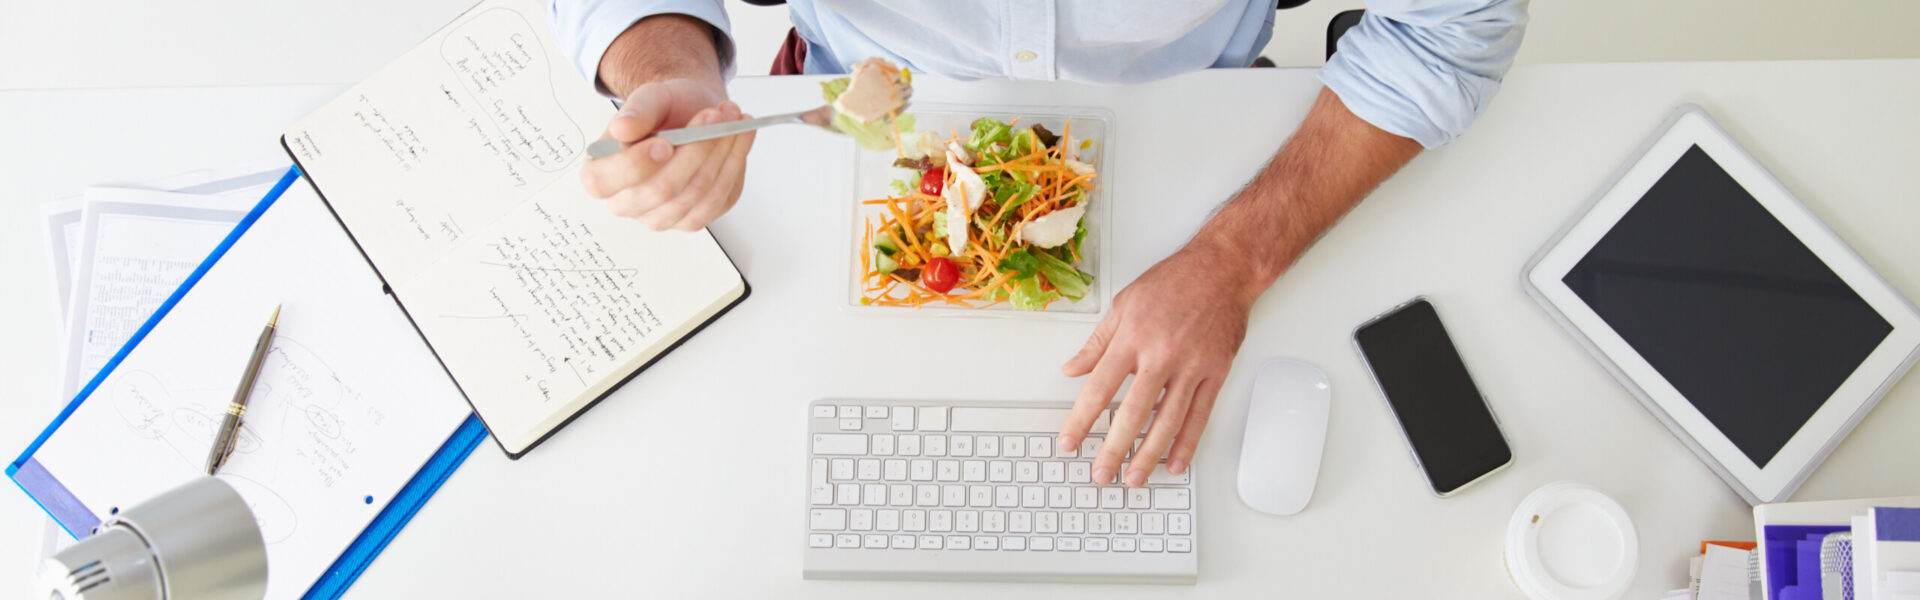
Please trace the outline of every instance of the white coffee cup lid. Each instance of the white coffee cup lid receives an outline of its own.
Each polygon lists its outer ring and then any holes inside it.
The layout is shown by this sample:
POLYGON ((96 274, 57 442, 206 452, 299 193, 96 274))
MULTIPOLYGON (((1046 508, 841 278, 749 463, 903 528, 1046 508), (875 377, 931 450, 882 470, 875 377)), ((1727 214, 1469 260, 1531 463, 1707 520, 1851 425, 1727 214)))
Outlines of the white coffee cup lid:
POLYGON ((1519 504, 1509 523, 1505 543, 1505 555, 1509 574, 1525 595, 1536 600, 1608 600, 1619 597, 1632 582, 1638 559, 1638 536, 1625 510, 1613 499, 1589 486, 1559 481, 1534 490, 1519 504))

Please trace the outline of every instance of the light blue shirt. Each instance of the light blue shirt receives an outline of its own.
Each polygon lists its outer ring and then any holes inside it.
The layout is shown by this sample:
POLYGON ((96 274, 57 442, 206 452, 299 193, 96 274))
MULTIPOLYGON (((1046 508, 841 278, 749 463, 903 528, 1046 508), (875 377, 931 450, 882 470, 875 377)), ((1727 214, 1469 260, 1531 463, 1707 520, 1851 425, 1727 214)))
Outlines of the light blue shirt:
MULTIPOLYGON (((963 79, 1000 78, 1116 84, 1139 83, 1203 68, 1248 67, 1272 35, 1275 0, 1191 0, 1176 2, 1073 0, 1003 0, 998 2, 843 0, 792 0, 788 7, 796 32, 809 43, 805 67, 808 74, 844 73, 854 63, 871 56, 884 57, 918 71, 963 79)), ((1435 148, 1459 137, 1496 92, 1518 49, 1526 21, 1526 0, 1368 0, 1365 18, 1342 38, 1319 77, 1353 113, 1382 129, 1435 148)), ((557 41, 584 77, 594 82, 601 57, 614 38, 644 16, 669 13, 690 15, 728 33, 730 25, 720 0, 555 0, 550 10, 557 41)), ((730 75, 735 61, 730 40, 722 40, 721 59, 730 75)))

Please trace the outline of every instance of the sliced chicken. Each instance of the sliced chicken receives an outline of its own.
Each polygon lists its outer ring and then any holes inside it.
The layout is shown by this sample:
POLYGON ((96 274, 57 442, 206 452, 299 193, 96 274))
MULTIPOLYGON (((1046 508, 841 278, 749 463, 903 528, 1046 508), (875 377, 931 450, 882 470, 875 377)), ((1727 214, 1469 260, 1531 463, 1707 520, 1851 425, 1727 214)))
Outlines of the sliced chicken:
POLYGON ((834 110, 862 123, 866 123, 885 118, 906 105, 905 86, 898 67, 887 61, 876 57, 865 60, 853 65, 848 88, 833 101, 834 110))
POLYGON ((1043 248, 1052 248, 1057 247, 1071 240, 1077 231, 1077 226, 1085 212, 1084 204, 1054 211, 1035 219, 1024 226, 1020 233, 1020 238, 1024 241, 1043 248))

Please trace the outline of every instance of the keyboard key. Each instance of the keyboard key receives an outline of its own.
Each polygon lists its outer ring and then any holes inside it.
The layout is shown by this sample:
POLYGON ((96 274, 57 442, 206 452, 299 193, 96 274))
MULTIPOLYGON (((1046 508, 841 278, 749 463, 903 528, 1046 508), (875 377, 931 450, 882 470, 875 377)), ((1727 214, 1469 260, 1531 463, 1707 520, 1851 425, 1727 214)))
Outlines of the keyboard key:
POLYGON ((1116 552, 1135 552, 1135 538, 1123 537, 1116 537, 1111 540, 1112 544, 1112 550, 1116 552))
POLYGON ((1015 465, 1015 481, 1022 483, 1035 483, 1039 481, 1039 466, 1037 462, 1033 461, 1018 461, 1015 465))
POLYGON ((1088 514, 1088 533, 1097 534, 1112 534, 1112 514, 1104 512, 1094 512, 1088 514))
POLYGON ((1149 512, 1141 514, 1141 532, 1145 534, 1154 535, 1161 535, 1165 533, 1165 513, 1149 512))
POLYGON ((1174 535, 1187 535, 1191 534, 1191 516, 1185 513, 1175 513, 1168 516, 1168 533, 1174 535))
POLYGON ((999 457, 999 438, 996 436, 979 436, 975 438, 975 455, 988 458, 999 457))
POLYGON ((855 531, 871 531, 873 527, 873 510, 865 508, 849 509, 849 528, 855 531))
POLYGON ((1024 551, 1026 548, 1026 538, 1019 536, 1007 536, 1001 538, 1001 549, 1008 551, 1024 551))
POLYGON ((974 546, 977 550, 990 551, 998 550, 998 537, 992 536, 975 536, 973 540, 974 546))
POLYGON ((898 531, 900 526, 899 519, 900 518, 898 510, 894 509, 880 509, 876 511, 875 528, 880 531, 889 532, 898 531))
POLYGON ((979 532, 979 512, 971 510, 956 511, 954 530, 958 532, 967 533, 979 532))
POLYGON ((914 500, 914 505, 926 507, 939 505, 941 497, 939 486, 931 484, 922 484, 916 487, 916 494, 914 500))
POLYGON ((870 453, 877 456, 891 456, 894 452, 894 436, 891 434, 874 434, 870 442, 871 448, 870 453))
POLYGON ((1099 449, 1102 442, 1103 438, 1098 436, 1090 436, 1083 439, 1079 449, 1079 456, 1086 458, 1097 458, 1099 449))
POLYGON ((846 533, 836 535, 836 547, 841 548, 859 548, 861 544, 861 536, 857 534, 846 533))
POLYGON ((969 457, 973 456, 973 437, 969 435, 953 435, 949 437, 948 450, 948 455, 956 457, 969 457))
POLYGON ((862 407, 854 405, 844 405, 838 407, 838 418, 845 419, 857 419, 861 417, 862 413, 862 407))
POLYGON ((1046 506, 1047 498, 1047 493, 1045 488, 1040 486, 1024 486, 1022 489, 1021 506, 1028 508, 1041 508, 1046 506))
POLYGON ((919 422, 918 429, 922 431, 943 432, 948 430, 948 409, 944 407, 922 407, 918 410, 919 422))
POLYGON ((1047 483, 1063 483, 1065 479, 1065 464, 1057 461, 1049 461, 1041 464, 1041 481, 1047 483))
POLYGON ((1127 508, 1135 510, 1143 510, 1149 508, 1149 490, 1146 488, 1131 488, 1127 490, 1127 508))
POLYGON ((1139 550, 1142 552, 1150 552, 1155 553, 1162 552, 1164 548, 1164 541, 1160 538, 1154 538, 1150 537, 1140 539, 1139 544, 1139 550))
POLYGON ((896 431, 912 431, 914 428, 914 408, 910 407, 897 406, 892 408, 891 430, 896 431))
POLYGON ((1011 482, 1013 479, 1012 461, 989 461, 989 480, 1000 483, 1011 482))
POLYGON ((829 460, 822 458, 815 458, 810 461, 810 482, 809 486, 811 503, 817 505, 832 504, 834 499, 834 488, 829 482, 829 460))
POLYGON ((909 509, 902 511, 902 521, 901 526, 902 530, 910 532, 920 532, 926 530, 926 511, 918 509, 909 509))
POLYGON ((948 459, 941 460, 936 463, 936 479, 945 482, 952 482, 960 480, 960 461, 948 459))
POLYGON ((1177 553, 1184 553, 1191 552, 1192 546, 1191 540, 1186 538, 1168 538, 1166 542, 1167 551, 1177 553))
POLYGON ((1034 536, 1029 539, 1029 549, 1033 551, 1049 551, 1053 550, 1053 538, 1045 536, 1034 536))
POLYGON ((963 535, 951 535, 946 537, 946 548, 949 550, 955 550, 962 551, 971 549, 971 537, 963 535))
POLYGON ((1059 551, 1070 552, 1076 552, 1081 550, 1081 540, 1077 537, 1060 537, 1056 539, 1057 545, 1059 551))
MULTIPOLYGON (((952 430, 958 432, 1017 433, 1057 432, 1072 412, 1069 408, 954 407, 952 411, 952 430)), ((1107 432, 1110 411, 1103 411, 1090 430, 1095 433, 1107 432)))
POLYGON ((914 497, 913 487, 906 484, 894 484, 889 487, 889 499, 888 504, 894 506, 904 506, 911 505, 914 497))
POLYGON ((919 543, 918 548, 922 550, 938 550, 942 549, 943 536, 933 535, 922 535, 918 537, 919 543))
POLYGON ((1026 444, 1024 436, 1010 436, 1002 436, 1001 443, 1002 456, 1009 458, 1024 458, 1026 455, 1026 444))
POLYGON ((886 504, 887 492, 886 485, 874 483, 876 484, 866 484, 863 488, 863 497, 862 504, 870 506, 881 506, 886 504))
POLYGON ((1008 515, 1008 531, 1014 533, 1031 533, 1033 530, 1033 514, 1029 511, 1011 511, 1008 515))
POLYGON ((1033 458, 1052 458, 1055 443, 1053 438, 1049 436, 1032 436, 1028 438, 1027 455, 1033 458))
POLYGON ((1041 511, 1035 513, 1034 520, 1034 531, 1038 533, 1058 533, 1058 528, 1059 514, 1051 511, 1041 511))
POLYGON ((920 453, 920 437, 915 434, 901 434, 897 436, 896 445, 896 451, 899 456, 918 456, 920 453))
POLYGON ((1104 509, 1119 509, 1124 507, 1124 492, 1121 488, 1113 487, 1100 487, 1101 503, 1100 507, 1104 509))
POLYGON ((864 536, 864 547, 871 549, 879 549, 886 548, 888 543, 888 536, 881 534, 868 534, 864 536))
POLYGON ((959 485, 945 485, 942 489, 942 498, 941 505, 948 507, 959 507, 966 505, 966 491, 965 486, 959 485))
POLYGON ((1169 472, 1165 464, 1161 464, 1149 473, 1147 484, 1151 486, 1170 485, 1190 485, 1191 469, 1177 475, 1169 472))
POLYGON ((813 438, 812 453, 816 455, 845 456, 867 454, 867 440, 865 434, 815 434, 813 438))
POLYGON ((878 481, 881 477, 881 464, 878 459, 864 458, 857 461, 857 479, 864 481, 878 481))
POLYGON ((969 482, 984 482, 987 478, 987 474, 986 461, 976 460, 963 461, 963 480, 969 482))
POLYGON ((884 419, 888 417, 888 407, 884 406, 870 406, 865 408, 865 418, 872 419, 884 419))
POLYGON ((940 457, 947 455, 947 435, 929 434, 923 437, 923 455, 927 456, 940 457))
POLYGON ((1126 512, 1115 514, 1114 521, 1114 529, 1115 533, 1127 535, 1138 534, 1138 513, 1126 512))
POLYGON ((810 520, 809 529, 816 531, 839 531, 847 528, 847 513, 845 509, 828 508, 824 509, 813 509, 810 514, 810 520))
POLYGON ((1006 530, 1006 516, 1005 511, 994 510, 982 511, 981 520, 981 531, 988 533, 1004 533, 1006 530))
POLYGON ((929 459, 915 459, 910 462, 910 478, 914 481, 931 481, 934 477, 933 461, 929 459))
POLYGON ((993 489, 991 486, 979 485, 969 486, 969 495, 968 506, 978 508, 993 506, 993 489))
POLYGON ((943 533, 952 531, 953 526, 952 515, 953 511, 944 510, 937 510, 929 511, 928 522, 928 530, 943 533))
POLYGON ((1084 549, 1088 552, 1106 552, 1108 549, 1108 543, 1106 538, 1096 537, 1089 537, 1084 539, 1084 549))
POLYGON ((916 536, 900 534, 891 536, 892 544, 892 549, 911 549, 915 548, 917 544, 916 536))
POLYGON ((1091 482, 1091 463, 1085 462, 1071 462, 1066 465, 1066 482, 1076 484, 1085 484, 1091 482))
POLYGON ((1075 496, 1073 506, 1076 508, 1096 508, 1098 505, 1099 489, 1088 487, 1073 488, 1075 496))
POLYGON ((815 405, 812 410, 813 418, 835 418, 836 414, 836 408, 832 405, 815 405))
POLYGON ((839 420, 839 429, 846 431, 860 431, 863 426, 861 418, 854 418, 843 418, 839 420))
POLYGON ((1072 488, 1061 486, 1056 486, 1047 488, 1047 506, 1050 508, 1068 508, 1072 506, 1073 496, 1072 488))
POLYGON ((1169 510, 1186 510, 1191 508, 1189 490, 1182 488, 1154 488, 1152 492, 1152 504, 1154 509, 1169 510))
POLYGON ((995 487, 995 507, 1006 508, 1016 507, 1020 505, 1019 486, 1005 485, 995 487))
POLYGON ((841 505, 856 505, 860 504, 860 496, 861 492, 859 484, 848 483, 838 485, 836 501, 835 503, 841 505))
POLYGON ((883 478, 888 481, 903 481, 907 479, 907 461, 903 459, 888 459, 884 461, 883 478))
POLYGON ((1062 526, 1060 532, 1071 534, 1081 534, 1086 532, 1086 526, 1085 513, 1075 511, 1064 513, 1061 517, 1062 526))

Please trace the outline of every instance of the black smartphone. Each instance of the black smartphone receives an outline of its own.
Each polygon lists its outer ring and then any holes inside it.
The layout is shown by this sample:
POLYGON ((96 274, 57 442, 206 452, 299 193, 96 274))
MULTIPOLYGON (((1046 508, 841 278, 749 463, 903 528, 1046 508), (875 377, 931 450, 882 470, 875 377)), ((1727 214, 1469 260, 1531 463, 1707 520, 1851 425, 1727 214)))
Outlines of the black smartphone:
POLYGON ((1420 296, 1358 326, 1353 336, 1362 359, 1398 421, 1414 457, 1436 496, 1447 496, 1512 464, 1512 452, 1492 410, 1473 380, 1431 302, 1420 296))

